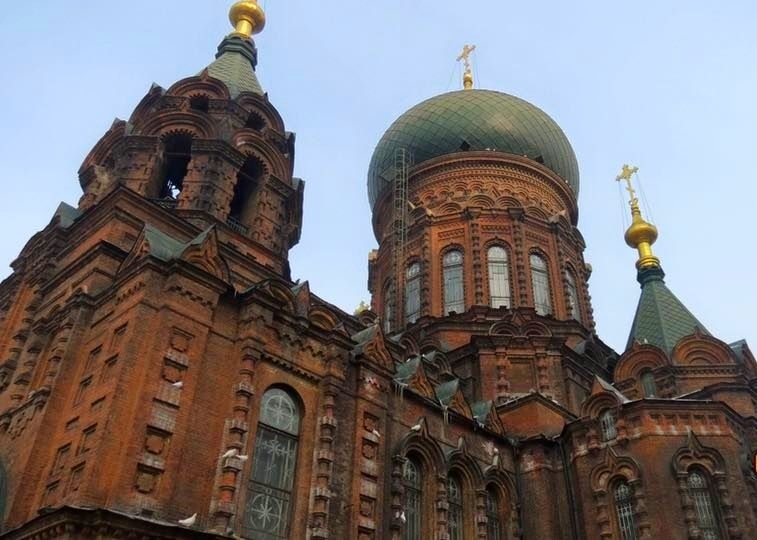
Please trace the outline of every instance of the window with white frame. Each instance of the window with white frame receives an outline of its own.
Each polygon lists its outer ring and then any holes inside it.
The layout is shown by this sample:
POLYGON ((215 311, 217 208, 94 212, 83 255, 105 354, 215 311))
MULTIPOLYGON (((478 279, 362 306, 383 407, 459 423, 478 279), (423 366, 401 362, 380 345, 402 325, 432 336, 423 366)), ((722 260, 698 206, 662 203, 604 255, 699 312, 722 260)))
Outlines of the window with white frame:
POLYGON ((511 298, 509 276, 509 271, 507 251, 502 246, 493 246, 488 249, 487 255, 489 284, 490 306, 493 308, 505 307, 507 308, 511 307, 511 298))

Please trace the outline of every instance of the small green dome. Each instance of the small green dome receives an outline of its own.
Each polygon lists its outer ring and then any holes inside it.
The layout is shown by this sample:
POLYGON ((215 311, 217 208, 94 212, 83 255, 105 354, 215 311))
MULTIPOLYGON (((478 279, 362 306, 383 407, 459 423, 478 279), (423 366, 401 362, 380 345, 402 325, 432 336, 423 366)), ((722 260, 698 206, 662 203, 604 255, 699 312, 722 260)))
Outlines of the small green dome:
POLYGON ((577 196, 579 188, 579 175, 576 157, 567 138, 559 126, 543 111, 522 99, 500 92, 476 89, 450 92, 429 99, 413 107, 397 119, 384 134, 373 153, 368 173, 368 193, 372 208, 382 192, 390 186, 393 179, 395 149, 404 148, 411 153, 415 165, 433 158, 465 150, 477 151, 492 150, 529 157, 541 163, 565 180, 577 196))

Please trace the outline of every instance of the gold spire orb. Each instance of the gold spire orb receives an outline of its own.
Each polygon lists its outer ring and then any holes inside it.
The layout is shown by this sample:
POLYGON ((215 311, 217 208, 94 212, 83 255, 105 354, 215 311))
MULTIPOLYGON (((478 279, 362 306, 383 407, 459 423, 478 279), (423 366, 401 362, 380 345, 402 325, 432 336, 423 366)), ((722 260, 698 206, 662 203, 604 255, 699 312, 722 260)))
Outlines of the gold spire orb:
POLYGON ((658 237, 658 231, 656 227, 643 219, 635 189, 633 188, 632 177, 638 171, 638 167, 632 167, 624 164, 621 172, 616 178, 616 182, 625 181, 627 190, 630 196, 629 204, 631 208, 632 222, 624 236, 626 242, 628 246, 637 249, 639 257, 636 263, 637 269, 660 268, 660 260, 654 255, 651 247, 658 237))
POLYGON ((463 85, 464 89, 468 90, 473 88, 474 79, 471 68, 470 57, 471 53, 476 49, 476 45, 471 45, 465 44, 460 54, 457 58, 458 62, 462 61, 464 66, 463 85))
POLYGON ((258 4, 257 0, 240 0, 231 7, 229 14, 229 18, 231 23, 235 29, 230 35, 248 39, 254 34, 261 32, 265 25, 265 14, 262 8, 258 4))

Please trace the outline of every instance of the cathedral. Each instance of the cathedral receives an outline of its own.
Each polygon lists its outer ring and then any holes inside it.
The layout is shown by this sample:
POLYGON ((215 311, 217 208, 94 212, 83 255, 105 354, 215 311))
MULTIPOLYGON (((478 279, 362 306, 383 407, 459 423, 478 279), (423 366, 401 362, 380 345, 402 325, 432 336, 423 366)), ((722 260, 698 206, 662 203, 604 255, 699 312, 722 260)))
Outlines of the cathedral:
POLYGON ((542 109, 509 94, 476 88, 469 68, 461 89, 429 98, 398 117, 379 141, 368 167, 367 186, 377 247, 367 256, 370 304, 347 314, 289 275, 288 252, 300 239, 305 182, 294 176, 295 139, 255 75, 259 55, 252 36, 263 29, 266 16, 256 0, 241 0, 229 11, 233 30, 220 44, 214 61, 166 89, 154 84, 126 121, 117 119, 85 158, 78 173, 82 196, 75 207, 62 202, 46 227, 29 239, 0 288, 0 537, 9 539, 90 538, 190 539, 525 540, 757 539, 757 361, 744 340, 728 344, 710 333, 669 286, 675 282, 652 249, 658 230, 643 217, 634 185, 636 168, 624 165, 617 179, 628 193, 631 222, 624 239, 638 254, 639 299, 625 349, 615 351, 596 335, 578 215, 579 169, 571 144, 559 126, 542 109))

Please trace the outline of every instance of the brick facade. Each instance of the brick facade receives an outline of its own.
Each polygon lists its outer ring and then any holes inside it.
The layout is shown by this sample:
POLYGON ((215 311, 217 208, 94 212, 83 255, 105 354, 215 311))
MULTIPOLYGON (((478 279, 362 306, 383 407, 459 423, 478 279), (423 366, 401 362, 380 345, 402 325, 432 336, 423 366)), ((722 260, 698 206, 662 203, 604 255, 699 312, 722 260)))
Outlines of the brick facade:
MULTIPOLYGON (((294 139, 265 94, 243 91, 205 71, 165 89, 153 87, 127 122, 117 120, 87 157, 79 173, 83 194, 77 209, 62 204, 48 226, 29 240, 0 289, 0 529, 7 538, 80 537, 208 538, 257 535, 255 465, 266 429, 291 443, 291 484, 281 496, 291 504, 278 538, 403 539, 412 517, 410 495, 418 488, 420 538, 448 539, 456 526, 464 538, 623 538, 615 490, 622 481, 631 487, 630 513, 636 538, 701 539, 691 475, 706 477, 720 538, 752 538, 757 527, 757 479, 751 474, 749 457, 757 448, 757 364, 746 344, 729 345, 698 331, 681 339, 671 352, 637 342, 620 356, 596 337, 574 193, 557 175, 535 160, 502 152, 461 152, 420 163, 411 170, 407 263, 420 263, 420 318, 411 325, 404 321, 402 277, 394 287, 393 327, 383 327, 393 267, 390 193, 376 203, 373 223, 380 248, 369 258, 371 309, 350 316, 290 279, 286 253, 299 240, 304 183, 293 176, 294 139), (442 257, 452 246, 463 253, 464 311, 444 314, 442 257), (489 308, 488 248, 497 245, 508 251, 510 307, 489 308), (290 395, 298 422, 292 432, 271 431, 262 399, 273 388, 290 395), (553 314, 536 314, 529 257, 536 252, 546 260, 553 314), (574 275, 579 312, 572 311, 566 274, 574 275), (418 486, 410 484, 405 470, 409 460, 419 468, 418 486), (450 489, 452 477, 463 493, 459 510, 450 489), (655 391, 646 393, 641 378, 651 372, 655 391), (178 521, 196 514, 193 524, 178 521)), ((218 53, 254 55, 253 43, 232 36, 218 53)))

